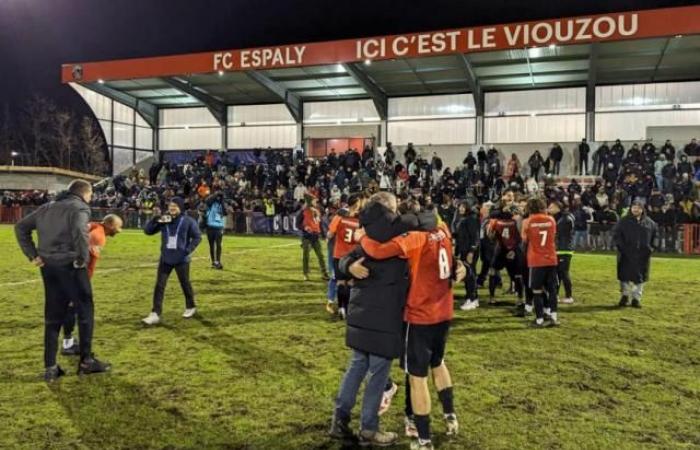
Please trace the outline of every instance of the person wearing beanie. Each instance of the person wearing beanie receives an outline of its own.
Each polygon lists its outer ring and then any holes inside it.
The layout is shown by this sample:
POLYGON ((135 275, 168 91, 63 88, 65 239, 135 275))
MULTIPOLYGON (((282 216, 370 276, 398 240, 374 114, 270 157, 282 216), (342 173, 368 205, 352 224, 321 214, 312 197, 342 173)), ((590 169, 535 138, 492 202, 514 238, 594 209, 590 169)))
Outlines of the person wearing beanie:
POLYGON ((634 200, 631 205, 629 214, 622 218, 613 229, 613 242, 618 253, 617 264, 617 276, 620 283, 621 297, 618 304, 623 307, 631 303, 632 307, 641 308, 641 302, 644 283, 648 281, 651 255, 656 245, 658 230, 657 224, 645 214, 644 206, 640 200, 634 200))
POLYGON ((153 217, 145 226, 144 231, 148 236, 161 232, 161 254, 157 274, 157 279, 154 291, 152 312, 141 321, 147 325, 154 325, 159 323, 161 319, 164 291, 171 272, 175 270, 186 300, 186 308, 183 314, 183 318, 192 318, 196 312, 194 293, 189 277, 191 255, 201 241, 201 233, 195 220, 184 214, 185 208, 184 200, 180 197, 173 197, 168 203, 168 214, 153 217))

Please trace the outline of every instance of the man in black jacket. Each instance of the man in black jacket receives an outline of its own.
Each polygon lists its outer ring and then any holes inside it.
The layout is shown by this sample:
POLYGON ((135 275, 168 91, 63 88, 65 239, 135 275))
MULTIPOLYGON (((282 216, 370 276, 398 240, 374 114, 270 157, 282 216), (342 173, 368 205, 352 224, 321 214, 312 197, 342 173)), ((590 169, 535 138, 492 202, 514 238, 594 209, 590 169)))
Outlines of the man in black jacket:
POLYGON ((80 339, 80 362, 78 366, 78 373, 87 374, 109 371, 111 366, 92 357, 92 339, 94 323, 94 309, 92 291, 87 269, 89 254, 88 222, 90 217, 89 203, 92 197, 92 186, 87 181, 75 180, 68 186, 68 191, 59 194, 55 201, 45 204, 16 224, 15 229, 16 237, 21 249, 30 262, 40 268, 45 290, 44 362, 45 366, 44 381, 51 382, 66 374, 56 362, 59 332, 66 316, 70 302, 74 302, 78 314, 80 339), (38 240, 38 249, 32 238, 32 230, 37 230, 38 240))
POLYGON ((561 146, 556 142, 550 150, 549 159, 551 162, 550 169, 550 173, 557 175, 559 175, 561 162, 563 158, 563 150, 561 146))
MULTIPOLYGON (((349 426, 351 412, 360 386, 368 373, 361 415, 360 443, 366 445, 390 445, 398 440, 396 433, 388 433, 379 430, 378 412, 390 370, 392 360, 401 356, 403 347, 403 311, 408 290, 408 266, 405 260, 395 258, 379 261, 366 257, 361 248, 357 248, 340 260, 339 270, 350 276, 354 276, 351 267, 356 261, 370 271, 367 278, 354 280, 347 314, 346 343, 353 351, 351 360, 342 382, 336 399, 330 434, 333 438, 350 440, 355 437, 349 426)), ((419 218, 413 215, 398 216, 396 199, 393 194, 381 192, 374 195, 360 214, 360 222, 368 236, 380 243, 413 229, 433 229, 438 225, 434 215, 419 218)))
POLYGON ((466 293, 466 299, 460 308, 465 311, 475 309, 479 307, 479 302, 477 284, 477 275, 476 270, 479 253, 480 229, 480 222, 475 208, 472 208, 468 201, 464 201, 459 205, 458 214, 459 214, 455 228, 456 248, 457 257, 463 262, 467 270, 467 274, 465 279, 466 293))
POLYGON ((548 208, 548 213, 554 217, 557 223, 556 232, 556 243, 558 262, 557 272, 559 283, 557 292, 563 283, 565 293, 565 297, 559 300, 559 303, 568 304, 574 303, 572 295, 572 284, 570 274, 570 268, 571 262, 574 252, 574 236, 575 218, 559 201, 551 202, 548 208))
POLYGON ((622 307, 627 306, 631 296, 631 306, 640 308, 644 283, 648 281, 651 255, 656 246, 657 232, 657 224, 647 217, 644 211, 644 205, 638 201, 634 201, 630 209, 630 213, 622 219, 615 227, 613 231, 613 241, 618 252, 617 267, 617 274, 622 295, 618 305, 622 307))
POLYGON ((579 153, 579 175, 588 175, 588 156, 590 151, 590 147, 587 141, 584 137, 578 147, 579 153))
POLYGON ((593 156, 593 161, 594 165, 593 170, 593 174, 597 176, 601 174, 605 169, 610 159, 610 149, 606 142, 603 143, 596 151, 593 156))

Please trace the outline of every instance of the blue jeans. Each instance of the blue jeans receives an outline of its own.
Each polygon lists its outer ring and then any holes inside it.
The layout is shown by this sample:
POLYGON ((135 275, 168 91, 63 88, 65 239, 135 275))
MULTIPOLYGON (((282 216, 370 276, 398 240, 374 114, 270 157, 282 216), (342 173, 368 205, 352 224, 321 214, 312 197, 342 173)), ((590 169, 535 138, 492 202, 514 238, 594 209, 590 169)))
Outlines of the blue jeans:
POLYGON ((361 412, 361 430, 378 431, 379 427, 379 419, 378 412, 391 367, 392 360, 380 356, 353 350, 349 365, 343 378, 335 403, 335 418, 346 422, 350 422, 351 412, 355 404, 358 391, 364 379, 367 378, 361 412))
POLYGON ((327 244, 327 265, 330 278, 328 282, 327 291, 327 298, 328 302, 335 303, 336 301, 337 288, 337 284, 334 271, 333 256, 333 241, 329 240, 327 244))
POLYGON ((588 245, 588 231, 586 230, 576 230, 574 233, 574 247, 577 249, 586 248, 588 245))

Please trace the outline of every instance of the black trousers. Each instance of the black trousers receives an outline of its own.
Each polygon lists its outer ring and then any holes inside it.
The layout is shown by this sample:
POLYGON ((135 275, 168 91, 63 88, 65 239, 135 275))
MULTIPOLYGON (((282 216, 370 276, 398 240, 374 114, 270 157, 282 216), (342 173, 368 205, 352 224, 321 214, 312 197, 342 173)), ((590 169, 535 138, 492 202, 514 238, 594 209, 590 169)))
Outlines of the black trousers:
POLYGON ((566 298, 571 298, 572 294, 572 284, 570 274, 570 267, 571 263, 572 255, 558 255, 559 260, 557 270, 559 282, 558 290, 563 283, 566 298))
POLYGON ((580 157, 579 162, 579 171, 580 175, 587 175, 588 173, 588 158, 587 156, 585 157, 580 157))
POLYGON ((75 328, 77 311, 74 302, 69 302, 66 315, 64 320, 63 329, 64 338, 68 338, 72 337, 73 332, 75 328))
POLYGON ((207 227, 206 232, 209 244, 210 256, 212 263, 219 262, 221 261, 223 232, 223 229, 207 227))
POLYGON ((41 268, 41 272, 45 291, 45 310, 44 359, 45 367, 50 367, 56 365, 56 356, 60 331, 66 319, 69 307, 69 303, 73 302, 78 316, 78 325, 81 343, 80 348, 81 360, 91 357, 91 347, 94 324, 94 308, 92 291, 87 269, 75 269, 72 265, 54 266, 47 265, 41 268))
POLYGON ((464 281, 466 290, 466 298, 469 300, 474 300, 478 299, 477 272, 477 264, 479 257, 479 252, 474 252, 471 265, 466 260, 466 254, 460 256, 460 258, 463 262, 467 271, 467 273, 464 281))
MULTIPOLYGON (((186 308, 195 308, 194 292, 189 277, 190 263, 186 262, 175 266, 167 264, 162 261, 158 265, 157 279, 153 299, 153 306, 152 311, 161 316, 165 288, 169 277, 172 271, 175 270, 182 289, 185 296, 186 308)), ((82 349, 82 335, 81 337, 81 351, 82 349)))

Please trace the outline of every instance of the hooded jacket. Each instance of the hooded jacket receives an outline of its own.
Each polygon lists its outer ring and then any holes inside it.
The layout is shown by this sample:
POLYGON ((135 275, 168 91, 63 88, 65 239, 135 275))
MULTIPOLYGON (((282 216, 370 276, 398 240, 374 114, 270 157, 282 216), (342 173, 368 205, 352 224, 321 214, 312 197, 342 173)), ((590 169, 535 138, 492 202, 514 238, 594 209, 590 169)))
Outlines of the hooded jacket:
MULTIPOLYGON (((348 269, 353 262, 362 257, 366 258, 363 264, 368 268, 370 273, 367 279, 355 280, 351 292, 346 321, 346 345, 356 350, 381 356, 385 358, 397 358, 402 354, 403 344, 403 313, 409 286, 408 269, 407 261, 399 258, 392 258, 379 261, 368 257, 359 246, 339 261, 339 271, 351 276, 348 269)), ((411 230, 431 230, 437 228, 437 218, 432 214, 411 215, 398 216, 379 204, 372 204, 360 213, 360 223, 370 238, 379 242, 384 242, 411 230)))
POLYGON ((618 280, 624 282, 642 283, 648 280, 651 254, 654 248, 657 235, 657 224, 645 214, 638 220, 630 213, 618 222, 613 231, 614 243, 618 250, 617 270, 618 280))
POLYGON ((156 217, 147 222, 144 228, 145 234, 153 235, 161 231, 161 261, 166 264, 174 266, 184 263, 190 262, 192 254, 201 241, 201 233, 195 220, 185 214, 180 213, 172 222, 167 224, 159 223, 156 217), (170 236, 176 237, 176 249, 168 249, 167 244, 170 236))
POLYGON ((40 207, 15 225, 15 234, 21 249, 28 259, 33 260, 39 255, 47 265, 67 265, 73 263, 80 265, 87 264, 89 260, 89 244, 88 225, 91 211, 87 203, 79 196, 66 191, 59 194, 55 200, 40 207), (38 240, 38 249, 32 238, 32 230, 37 230, 38 240))

